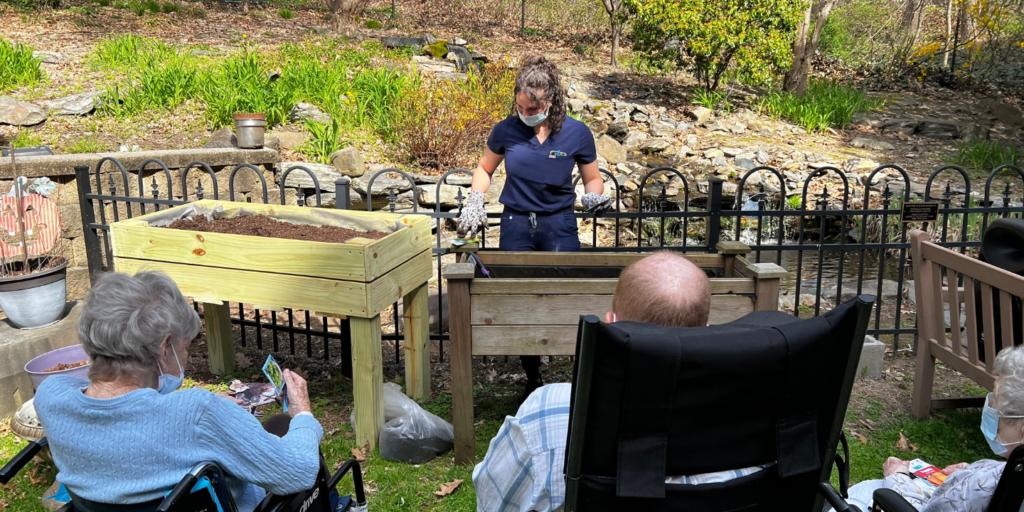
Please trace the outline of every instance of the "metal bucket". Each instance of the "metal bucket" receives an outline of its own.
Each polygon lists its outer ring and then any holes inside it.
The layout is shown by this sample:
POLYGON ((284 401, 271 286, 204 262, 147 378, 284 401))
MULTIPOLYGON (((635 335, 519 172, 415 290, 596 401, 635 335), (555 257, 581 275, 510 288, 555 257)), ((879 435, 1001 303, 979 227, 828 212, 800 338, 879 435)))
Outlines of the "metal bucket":
POLYGON ((233 117, 238 147, 244 149, 258 149, 264 147, 264 138, 266 126, 266 119, 265 114, 234 114, 233 117))

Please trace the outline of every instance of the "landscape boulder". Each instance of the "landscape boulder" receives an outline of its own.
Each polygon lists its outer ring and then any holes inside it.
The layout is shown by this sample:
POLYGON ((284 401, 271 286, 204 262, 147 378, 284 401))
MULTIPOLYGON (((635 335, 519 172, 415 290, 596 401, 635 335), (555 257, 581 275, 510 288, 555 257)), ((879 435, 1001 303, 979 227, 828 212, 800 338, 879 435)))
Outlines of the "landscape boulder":
POLYGON ((686 112, 687 116, 692 119, 693 119, 696 125, 702 125, 709 120, 712 114, 711 110, 705 107, 697 106, 686 112))
POLYGON ((289 120, 296 123, 310 120, 323 124, 330 122, 330 116, 322 111, 319 107, 309 103, 299 102, 291 109, 289 116, 289 120))
MULTIPOLYGON (((305 162, 282 162, 277 164, 282 177, 289 169, 297 167, 303 167, 310 170, 315 176, 320 186, 321 192, 334 192, 335 187, 334 182, 342 176, 333 165, 329 165, 305 162)), ((285 187, 294 187, 304 189, 316 189, 315 185, 310 175, 302 169, 297 169, 289 173, 285 181, 285 187)))
POLYGON ((230 127, 224 127, 212 133, 208 141, 203 146, 203 148, 237 148, 237 138, 230 127))
POLYGON ((363 157, 360 151, 356 148, 352 147, 348 147, 337 151, 332 154, 329 159, 340 173, 346 176, 353 177, 359 177, 363 175, 366 169, 363 157))
POLYGON ((675 135, 676 129, 676 125, 660 121, 653 121, 650 126, 650 135, 657 137, 671 137, 675 135))
POLYGON ((36 104, 20 101, 10 97, 0 97, 0 124, 4 124, 18 126, 33 126, 44 122, 47 118, 47 113, 46 109, 36 104))
POLYGON ((627 159, 627 151, 622 145, 610 136, 606 135, 599 138, 596 142, 596 147, 597 153, 611 164, 616 164, 625 163, 627 159))
POLYGON ((99 101, 99 97, 105 93, 105 91, 89 91, 43 102, 42 106, 58 115, 87 115, 93 112, 97 106, 99 101))
POLYGON ((892 150, 896 148, 893 145, 887 142, 875 139, 864 137, 859 137, 852 140, 851 139, 850 146, 860 148, 872 149, 881 151, 886 150, 892 150))

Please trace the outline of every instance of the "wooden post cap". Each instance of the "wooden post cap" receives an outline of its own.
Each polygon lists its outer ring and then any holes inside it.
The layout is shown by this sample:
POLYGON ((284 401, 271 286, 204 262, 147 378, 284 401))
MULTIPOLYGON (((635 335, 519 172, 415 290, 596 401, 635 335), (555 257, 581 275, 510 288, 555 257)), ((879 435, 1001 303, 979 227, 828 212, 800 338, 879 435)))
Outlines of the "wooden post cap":
POLYGON ((719 253, 724 254, 747 254, 751 252, 751 249, 744 243, 737 241, 719 241, 715 246, 719 253))
POLYGON ((444 272, 444 278, 449 280, 454 279, 473 279, 475 276, 475 270, 476 266, 475 263, 451 263, 446 266, 444 272))

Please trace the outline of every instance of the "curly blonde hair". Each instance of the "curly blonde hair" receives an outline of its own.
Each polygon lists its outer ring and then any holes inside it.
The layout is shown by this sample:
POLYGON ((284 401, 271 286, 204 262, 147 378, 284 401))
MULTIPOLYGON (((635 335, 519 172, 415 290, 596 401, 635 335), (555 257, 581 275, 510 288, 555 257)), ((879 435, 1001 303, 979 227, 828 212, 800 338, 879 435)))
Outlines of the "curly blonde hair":
POLYGON ((520 93, 524 93, 534 101, 550 102, 550 108, 547 117, 548 125, 553 133, 557 133, 561 128, 566 116, 566 107, 565 92, 561 82, 560 73, 555 65, 542 56, 530 56, 525 59, 516 76, 514 94, 512 102, 512 114, 517 115, 517 106, 514 98, 520 93))

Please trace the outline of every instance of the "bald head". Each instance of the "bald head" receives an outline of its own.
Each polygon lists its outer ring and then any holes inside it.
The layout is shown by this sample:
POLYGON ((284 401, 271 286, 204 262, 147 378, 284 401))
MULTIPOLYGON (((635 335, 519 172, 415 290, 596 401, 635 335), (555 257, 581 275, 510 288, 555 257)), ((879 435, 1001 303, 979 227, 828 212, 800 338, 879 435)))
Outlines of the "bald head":
POLYGON ((660 252, 644 258, 626 267, 620 275, 613 299, 613 311, 619 321, 634 321, 673 327, 693 327, 707 325, 710 308, 710 290, 707 277, 701 269, 680 255, 669 252, 660 252))

